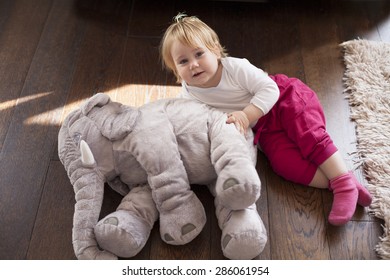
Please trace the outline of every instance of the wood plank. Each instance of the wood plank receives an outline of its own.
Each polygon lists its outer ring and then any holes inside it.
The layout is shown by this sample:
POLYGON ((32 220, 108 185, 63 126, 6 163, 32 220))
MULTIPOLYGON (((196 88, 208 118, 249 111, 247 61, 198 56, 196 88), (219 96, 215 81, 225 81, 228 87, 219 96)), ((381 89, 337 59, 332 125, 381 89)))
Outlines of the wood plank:
POLYGON ((333 259, 360 260, 372 260, 379 259, 375 251, 375 247, 378 243, 382 230, 379 223, 365 222, 349 222, 346 226, 338 228, 329 232, 329 243, 334 245, 329 248, 333 259))
MULTIPOLYGON (((26 257, 26 253, 41 195, 44 181, 49 164, 50 153, 57 137, 57 131, 63 105, 66 98, 66 93, 73 75, 73 64, 78 52, 78 46, 83 35, 83 25, 73 13, 72 8, 73 3, 65 1, 56 1, 51 10, 29 70, 21 95, 22 100, 28 100, 18 104, 14 112, 0 158, 0 193, 1 203, 0 210, 1 224, 7 226, 2 228, 1 239, 8 242, 1 242, 0 259, 22 259, 26 257)), ((45 11, 46 6, 42 5, 41 10, 45 11)), ((39 15, 39 9, 35 12, 39 15)))
POLYGON ((178 96, 177 95, 180 89, 179 85, 173 84, 174 85, 167 84, 167 73, 163 71, 159 59, 158 49, 159 39, 151 38, 128 38, 128 39, 123 59, 123 68, 119 82, 119 87, 117 88, 115 100, 131 106, 138 107, 146 103, 159 99, 178 96))
POLYGON ((313 188, 297 185, 286 181, 282 181, 278 176, 270 172, 267 175, 269 204, 269 213, 270 227, 269 232, 272 259, 293 259, 297 260, 310 259, 329 259, 329 247, 325 230, 326 223, 324 219, 321 196, 321 190, 313 188))
POLYGON ((260 199, 256 202, 257 209, 267 231, 268 241, 262 253, 254 259, 264 260, 268 260, 272 258, 271 251, 271 243, 270 241, 272 238, 270 234, 270 228, 271 222, 269 218, 268 191, 269 185, 266 174, 272 171, 268 161, 264 154, 258 151, 256 168, 260 177, 261 183, 261 194, 260 199))
POLYGON ((268 51, 258 51, 261 49, 267 49, 268 45, 267 43, 263 44, 262 40, 269 35, 268 31, 263 24, 267 21, 271 6, 269 4, 249 3, 237 3, 231 2, 227 3, 219 2, 214 2, 214 21, 213 25, 215 30, 220 38, 221 44, 226 47, 230 56, 242 58, 246 58, 253 64, 263 69, 263 64, 266 56, 268 55, 268 51), (224 13, 220 13, 221 9, 224 13))
POLYGON ((215 208, 214 203, 214 198, 210 193, 210 197, 211 197, 209 202, 205 207, 206 214, 209 213, 208 216, 209 231, 210 233, 209 237, 209 241, 207 244, 205 241, 205 249, 209 248, 210 252, 208 259, 215 260, 223 260, 227 259, 223 254, 221 242, 222 235, 222 231, 219 226, 215 208))
POLYGON ((131 19, 129 23, 129 27, 128 32, 129 37, 151 37, 160 38, 169 24, 174 12, 173 10, 174 4, 173 0, 160 1, 146 0, 141 1, 134 1, 131 19))
MULTIPOLYGON (((81 52, 75 74, 75 78, 72 82, 68 100, 63 112, 62 119, 72 111, 80 106, 83 101, 98 92, 105 92, 115 99, 118 82, 118 78, 120 74, 123 51, 126 45, 127 27, 131 11, 132 1, 118 0, 113 1, 107 0, 97 1, 89 0, 75 2, 75 13, 88 27, 85 39, 81 47, 81 52), (106 54, 102 55, 103 51, 106 54)), ((52 160, 58 160, 57 149, 55 148, 52 154, 52 160)))
MULTIPOLYGON (((338 3, 334 3, 334 7, 337 9, 335 14, 336 18, 337 25, 341 27, 337 30, 339 31, 339 36, 342 41, 346 41, 360 38, 364 39, 373 40, 380 40, 376 23, 374 23, 369 19, 367 15, 367 10, 374 4, 361 1, 345 2, 338 3)), ((376 13, 380 12, 377 8, 376 13)))
MULTIPOLYGON (((39 0, 34 2, 26 0, 8 1, 9 0, 0 2, 0 28, 1 32, 0 41, 0 128, 0 151, 2 149, 15 107, 21 92, 32 60, 49 12, 52 4, 52 0, 39 0)), ((25 98, 18 101, 21 102, 26 102, 25 98)))
POLYGON ((99 92, 104 92, 115 98, 120 75, 122 68, 123 55, 127 40, 126 36, 128 19, 129 20, 132 3, 130 1, 118 0, 112 2, 108 0, 90 1, 83 2, 83 5, 78 7, 76 13, 87 25, 84 41, 80 47, 80 52, 74 74, 73 80, 70 85, 67 103, 64 109, 63 118, 73 110, 79 107, 86 99, 99 92))
MULTIPOLYGON (((263 38, 260 37, 260 39, 257 44, 262 52, 264 47, 267 56, 265 62, 265 70, 270 74, 284 74, 291 77, 295 77, 305 81, 304 70, 300 49, 302 47, 299 35, 298 19, 301 12, 301 8, 295 6, 296 2, 292 3, 273 3, 269 8, 270 16, 256 28, 261 35, 263 28, 268 35, 263 38)), ((260 23, 262 21, 260 17, 259 19, 260 23)))
MULTIPOLYGON (((106 34, 116 34, 122 36, 126 36, 127 34, 131 8, 133 4, 133 1, 123 0, 84 0, 80 1, 74 1, 74 13, 81 18, 90 25, 98 29, 102 30, 109 32, 106 34)), ((100 39, 107 39, 110 37, 103 37, 100 39)))
POLYGON ((372 26, 373 25, 376 26, 379 34, 379 39, 374 39, 390 43, 390 21, 389 17, 390 11, 390 1, 375 1, 371 3, 366 3, 365 9, 372 26))
POLYGON ((75 201, 74 196, 73 187, 70 183, 62 164, 58 161, 52 161, 49 167, 41 200, 30 244, 27 255, 27 259, 55 260, 64 259, 76 259, 73 249, 72 242, 72 237, 73 217, 75 201))

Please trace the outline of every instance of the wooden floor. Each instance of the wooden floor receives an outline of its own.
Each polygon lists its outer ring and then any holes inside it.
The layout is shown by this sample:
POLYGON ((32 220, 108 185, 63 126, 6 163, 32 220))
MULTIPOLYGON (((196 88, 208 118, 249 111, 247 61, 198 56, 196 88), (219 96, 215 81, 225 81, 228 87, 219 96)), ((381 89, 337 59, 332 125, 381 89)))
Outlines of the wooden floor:
MULTIPOLYGON (((317 91, 324 107, 330 133, 351 168, 357 166, 353 158, 356 140, 354 126, 349 120, 348 106, 344 96, 342 80, 344 68, 339 43, 356 38, 390 41, 390 3, 386 1, 270 1, 266 3, 241 3, 213 1, 88 0, 0 0, 0 259, 74 259, 71 236, 74 196, 72 188, 57 155, 57 135, 60 123, 66 114, 86 98, 97 92, 107 92, 117 100, 137 106, 151 99, 173 95, 178 91, 173 78, 162 71, 158 58, 158 44, 163 31, 172 18, 179 10, 198 16, 214 28, 232 56, 243 57, 270 73, 282 73, 300 78, 317 91)), ((333 196, 326 190, 319 190, 289 183, 274 174, 264 157, 259 152, 258 171, 262 180, 262 196, 258 202, 259 212, 266 225, 269 237, 268 245, 258 259, 377 259, 375 247, 382 233, 381 222, 367 214, 367 210, 359 208, 351 222, 342 227, 329 226, 327 219, 333 196)), ((175 247, 162 243, 156 225, 146 246, 135 258, 140 259, 223 259, 220 248, 220 232, 214 214, 213 199, 204 187, 198 186, 194 189, 204 204, 207 212, 208 221, 202 233, 188 245, 175 247)), ((102 215, 114 210, 121 197, 107 188, 102 215)), ((362 182, 361 170, 357 169, 356 173, 362 182)))

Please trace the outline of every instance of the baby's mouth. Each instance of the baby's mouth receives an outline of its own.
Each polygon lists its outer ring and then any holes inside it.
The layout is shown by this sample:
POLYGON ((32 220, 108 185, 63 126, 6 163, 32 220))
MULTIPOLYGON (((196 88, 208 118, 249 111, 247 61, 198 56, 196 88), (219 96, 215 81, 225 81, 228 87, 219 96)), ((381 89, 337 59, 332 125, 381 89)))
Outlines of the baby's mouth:
POLYGON ((201 72, 200 72, 193 74, 193 77, 196 77, 202 74, 203 73, 205 72, 203 71, 201 72))

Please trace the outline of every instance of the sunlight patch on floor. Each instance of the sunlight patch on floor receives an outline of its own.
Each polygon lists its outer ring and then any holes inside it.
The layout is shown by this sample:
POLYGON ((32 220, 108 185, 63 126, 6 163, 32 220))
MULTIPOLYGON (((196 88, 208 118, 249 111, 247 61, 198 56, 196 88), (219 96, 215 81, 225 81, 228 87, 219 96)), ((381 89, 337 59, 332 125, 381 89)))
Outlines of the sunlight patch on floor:
POLYGON ((53 93, 54 92, 45 92, 43 93, 39 93, 32 95, 19 98, 10 100, 3 102, 0 103, 0 111, 1 111, 13 108, 24 103, 32 101, 36 99, 42 98, 47 96, 53 93))
MULTIPOLYGON (((147 85, 141 84, 130 84, 104 92, 114 101, 135 107, 139 107, 150 102, 166 98, 174 98, 178 96, 180 90, 180 86, 147 85)), ((54 125, 59 126, 67 115, 72 111, 80 107, 87 99, 82 99, 67 104, 62 108, 56 108, 30 117, 23 121, 24 125, 54 125), (57 117, 61 115, 61 118, 57 117)), ((41 93, 26 97, 20 98, 17 100, 11 100, 0 104, 0 110, 13 107, 24 102, 28 102, 40 98, 47 96, 53 92, 47 92, 45 93, 41 93)))

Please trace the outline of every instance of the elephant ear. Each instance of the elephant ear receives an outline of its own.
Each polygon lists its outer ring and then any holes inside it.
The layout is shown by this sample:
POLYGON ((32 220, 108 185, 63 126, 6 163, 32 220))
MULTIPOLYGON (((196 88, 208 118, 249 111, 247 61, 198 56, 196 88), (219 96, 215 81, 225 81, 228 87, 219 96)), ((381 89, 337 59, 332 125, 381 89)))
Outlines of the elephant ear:
POLYGON ((111 100, 109 96, 103 93, 97 93, 86 101, 81 107, 81 111, 84 115, 88 115, 88 114, 93 108, 98 107, 102 107, 107 104, 111 102, 111 100))
POLYGON ((94 121, 103 136, 107 138, 111 141, 122 139, 131 132, 136 122, 139 113, 138 109, 127 106, 116 102, 112 102, 109 96, 103 93, 98 93, 89 99, 82 107, 82 113, 94 121))

